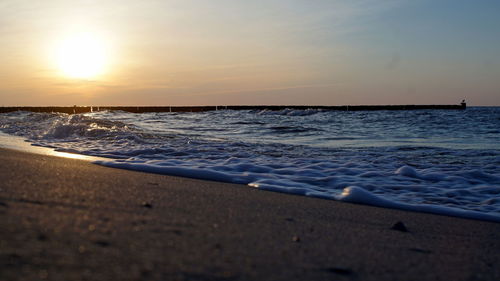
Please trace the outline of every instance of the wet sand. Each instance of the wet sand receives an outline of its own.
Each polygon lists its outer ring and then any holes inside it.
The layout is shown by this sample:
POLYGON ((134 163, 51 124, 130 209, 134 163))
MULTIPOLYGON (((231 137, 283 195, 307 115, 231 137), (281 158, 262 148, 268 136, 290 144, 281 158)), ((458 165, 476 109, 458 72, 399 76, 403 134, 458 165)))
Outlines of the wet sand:
POLYGON ((482 280, 500 280, 500 224, 435 215, 401 211, 256 190, 246 186, 135 172, 104 167, 81 161, 0 149, 0 280, 482 280), (393 227, 398 222, 405 224, 393 227))

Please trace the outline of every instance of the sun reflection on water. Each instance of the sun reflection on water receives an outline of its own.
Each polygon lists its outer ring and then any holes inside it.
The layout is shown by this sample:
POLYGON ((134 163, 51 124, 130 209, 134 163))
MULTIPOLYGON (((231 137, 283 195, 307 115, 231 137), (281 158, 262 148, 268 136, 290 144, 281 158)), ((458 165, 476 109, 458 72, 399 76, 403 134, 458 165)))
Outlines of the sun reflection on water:
POLYGON ((71 159, 83 160, 86 161, 110 160, 102 157, 97 157, 65 152, 56 151, 50 148, 35 146, 27 142, 21 137, 9 135, 4 133, 0 132, 0 148, 4 148, 9 149, 25 152, 37 154, 53 156, 71 159))

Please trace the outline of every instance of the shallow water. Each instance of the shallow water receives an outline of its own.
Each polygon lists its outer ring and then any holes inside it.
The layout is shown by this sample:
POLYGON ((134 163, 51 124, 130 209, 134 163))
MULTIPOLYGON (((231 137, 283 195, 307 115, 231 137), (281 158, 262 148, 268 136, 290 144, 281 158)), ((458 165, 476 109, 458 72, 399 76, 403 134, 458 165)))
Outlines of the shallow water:
POLYGON ((95 163, 114 167, 219 181, 245 184, 262 189, 381 206, 496 221, 500 221, 500 107, 459 110, 430 110, 349 112, 308 110, 255 111, 236 111, 226 110, 197 113, 147 113, 139 114, 111 111, 75 115, 20 112, 0 114, 0 130, 6 133, 23 137, 36 146, 50 147, 60 151, 110 158, 95 163))

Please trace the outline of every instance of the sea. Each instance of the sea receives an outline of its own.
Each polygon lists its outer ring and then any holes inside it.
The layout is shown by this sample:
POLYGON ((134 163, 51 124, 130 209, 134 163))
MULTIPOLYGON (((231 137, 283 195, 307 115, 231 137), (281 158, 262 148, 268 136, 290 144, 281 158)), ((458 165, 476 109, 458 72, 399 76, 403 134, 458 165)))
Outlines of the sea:
POLYGON ((103 111, 80 114, 40 113, 20 111, 0 114, 0 130, 4 139, 20 138, 31 145, 77 155, 93 156, 95 164, 118 168, 199 179, 240 184, 263 190, 355 203, 481 220, 500 222, 500 107, 469 107, 465 110, 333 111, 310 109, 303 110, 287 109, 277 111, 265 110, 222 110, 202 112, 131 113, 120 111, 103 111))

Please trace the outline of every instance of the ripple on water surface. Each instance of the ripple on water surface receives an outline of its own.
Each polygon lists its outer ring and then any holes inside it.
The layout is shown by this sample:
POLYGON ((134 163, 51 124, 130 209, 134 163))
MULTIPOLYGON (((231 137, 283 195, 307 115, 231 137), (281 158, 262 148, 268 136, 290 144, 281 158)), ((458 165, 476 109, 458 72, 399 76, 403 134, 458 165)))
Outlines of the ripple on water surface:
POLYGON ((116 167, 165 174, 245 184, 262 189, 373 205, 487 220, 500 221, 500 131, 500 108, 470 108, 464 111, 441 110, 346 112, 311 110, 253 111, 235 111, 227 110, 197 113, 151 113, 137 114, 115 111, 108 111, 71 115, 51 113, 14 112, 0 115, 0 130, 8 134, 20 136, 39 146, 49 147, 62 151, 109 158, 95 163, 116 167))

